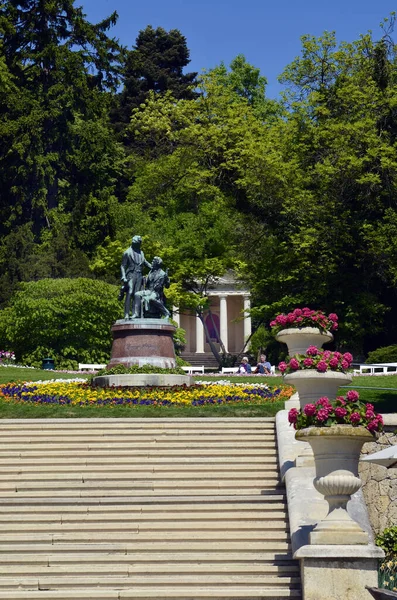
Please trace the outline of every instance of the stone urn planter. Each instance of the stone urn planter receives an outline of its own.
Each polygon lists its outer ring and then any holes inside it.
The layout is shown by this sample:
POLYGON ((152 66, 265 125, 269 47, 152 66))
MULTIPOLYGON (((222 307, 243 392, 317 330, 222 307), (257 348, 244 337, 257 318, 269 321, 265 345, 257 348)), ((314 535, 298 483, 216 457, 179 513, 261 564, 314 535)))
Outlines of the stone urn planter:
POLYGON ((308 347, 312 345, 321 348, 324 344, 333 340, 333 334, 328 331, 324 332, 315 327, 305 327, 301 328, 289 328, 281 330, 276 336, 277 341, 284 343, 288 346, 288 353, 290 357, 296 354, 305 354, 308 347))
POLYGON ((350 384, 353 378, 350 375, 336 371, 329 371, 321 373, 314 369, 302 369, 284 376, 284 383, 295 386, 299 396, 300 407, 302 408, 310 403, 314 403, 320 398, 326 396, 331 400, 336 398, 339 387, 350 384))
POLYGON ((361 488, 361 481, 358 476, 358 464, 362 445, 366 442, 373 440, 373 435, 365 428, 361 426, 355 427, 345 424, 328 427, 311 427, 297 431, 295 435, 297 440, 308 442, 312 448, 315 462, 316 477, 313 481, 315 489, 323 495, 329 504, 329 512, 325 519, 319 522, 310 534, 310 544, 368 544, 368 534, 350 516, 347 511, 347 504, 351 496, 361 488))

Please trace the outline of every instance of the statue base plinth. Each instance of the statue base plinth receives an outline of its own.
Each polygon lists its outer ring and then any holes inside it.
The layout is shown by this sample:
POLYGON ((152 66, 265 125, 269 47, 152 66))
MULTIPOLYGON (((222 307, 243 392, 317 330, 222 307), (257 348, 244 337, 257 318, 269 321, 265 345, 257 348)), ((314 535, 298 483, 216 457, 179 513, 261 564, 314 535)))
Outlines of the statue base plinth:
POLYGON ((148 386, 155 387, 171 387, 184 385, 188 387, 192 384, 192 379, 189 375, 167 374, 162 373, 156 374, 150 374, 141 373, 137 374, 128 374, 114 375, 98 376, 93 379, 93 385, 100 387, 144 387, 148 386))
POLYGON ((166 319, 137 319, 131 320, 123 319, 115 322, 112 328, 113 341, 110 361, 106 368, 109 369, 121 364, 128 368, 135 365, 142 367, 148 365, 165 369, 175 368, 176 364, 173 337, 176 328, 166 319))

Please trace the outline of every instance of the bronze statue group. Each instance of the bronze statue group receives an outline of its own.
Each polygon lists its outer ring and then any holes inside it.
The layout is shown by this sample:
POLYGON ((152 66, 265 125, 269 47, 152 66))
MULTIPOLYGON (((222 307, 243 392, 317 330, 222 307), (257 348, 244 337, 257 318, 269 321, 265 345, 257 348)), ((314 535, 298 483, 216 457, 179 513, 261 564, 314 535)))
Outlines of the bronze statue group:
POLYGON ((170 284, 169 280, 168 273, 162 269, 163 260, 159 257, 154 257, 151 264, 147 261, 141 248, 142 240, 140 236, 136 235, 132 239, 131 245, 123 254, 121 266, 121 277, 122 285, 118 299, 122 300, 125 295, 124 308, 124 319, 153 318, 169 317, 170 313, 165 306, 164 288, 168 288, 170 284), (149 274, 144 278, 143 271, 144 266, 150 269, 149 274))

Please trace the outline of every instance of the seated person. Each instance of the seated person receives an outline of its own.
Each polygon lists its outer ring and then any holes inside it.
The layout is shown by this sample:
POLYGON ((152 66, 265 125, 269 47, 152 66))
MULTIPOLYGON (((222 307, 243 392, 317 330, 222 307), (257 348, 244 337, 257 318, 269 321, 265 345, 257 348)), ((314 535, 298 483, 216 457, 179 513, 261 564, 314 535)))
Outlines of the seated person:
POLYGON ((238 373, 241 374, 251 374, 252 370, 251 371, 251 366, 247 357, 243 357, 241 363, 239 367, 238 373))
POLYGON ((270 363, 266 360, 266 355, 262 354, 260 357, 260 361, 257 365, 257 367, 255 371, 255 373, 264 374, 271 374, 271 367, 270 363))

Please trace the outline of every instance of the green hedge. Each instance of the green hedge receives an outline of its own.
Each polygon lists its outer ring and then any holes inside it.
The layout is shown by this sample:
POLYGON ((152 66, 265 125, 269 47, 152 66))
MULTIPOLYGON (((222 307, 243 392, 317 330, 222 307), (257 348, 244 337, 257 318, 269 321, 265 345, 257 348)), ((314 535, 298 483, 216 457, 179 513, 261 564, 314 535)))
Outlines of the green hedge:
POLYGON ((386 363, 397 362, 397 345, 393 345, 379 348, 375 351, 369 352, 368 357, 366 361, 367 364, 380 363, 386 363))
POLYGON ((15 353, 17 362, 31 366, 40 367, 43 358, 49 357, 54 359, 56 368, 74 369, 78 367, 78 362, 89 363, 104 363, 109 360, 111 347, 111 324, 122 316, 122 309, 117 298, 118 287, 101 281, 82 278, 75 279, 45 279, 34 282, 21 283, 18 291, 14 294, 6 308, 0 312, 0 345, 5 348, 11 348, 15 353))

